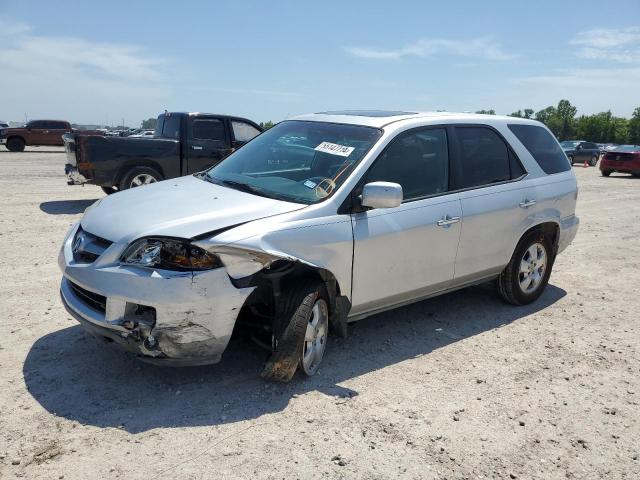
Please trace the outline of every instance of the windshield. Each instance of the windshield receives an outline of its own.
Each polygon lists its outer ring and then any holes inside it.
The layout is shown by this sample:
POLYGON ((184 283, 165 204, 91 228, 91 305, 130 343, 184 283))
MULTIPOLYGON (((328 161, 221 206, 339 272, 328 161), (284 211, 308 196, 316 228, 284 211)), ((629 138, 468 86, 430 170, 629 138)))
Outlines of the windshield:
POLYGON ((581 142, 566 141, 562 141, 561 144, 562 148, 574 148, 581 142))
POLYGON ((264 196, 293 202, 309 204, 321 201, 330 195, 346 180, 353 169, 380 137, 383 131, 374 128, 361 126, 301 121, 284 121, 256 137, 244 146, 207 172, 205 179, 231 187, 264 196))

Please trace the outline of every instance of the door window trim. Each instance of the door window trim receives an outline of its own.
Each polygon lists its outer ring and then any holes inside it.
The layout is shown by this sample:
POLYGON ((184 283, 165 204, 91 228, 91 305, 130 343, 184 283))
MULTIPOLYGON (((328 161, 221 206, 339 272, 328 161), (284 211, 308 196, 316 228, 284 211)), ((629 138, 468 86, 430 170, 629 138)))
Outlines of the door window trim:
POLYGON ((189 140, 192 141, 219 142, 224 143, 225 148, 231 146, 229 131, 229 125, 227 119, 213 116, 209 116, 203 115, 204 116, 191 117, 191 121, 188 128, 189 130, 189 140), (196 137, 193 135, 194 131, 193 126, 194 122, 199 120, 214 120, 218 121, 222 124, 224 131, 224 140, 205 139, 196 137))
MULTIPOLYGON (((459 148, 459 143, 455 128, 486 128, 492 130, 506 146, 509 153, 520 166, 524 173, 517 177, 502 181, 449 190, 452 193, 465 192, 471 190, 485 188, 518 182, 526 178, 529 174, 523 163, 513 149, 511 145, 504 137, 499 130, 492 126, 487 124, 465 123, 448 124, 452 128, 450 137, 452 144, 454 163, 452 170, 453 175, 450 175, 450 179, 454 179, 453 183, 450 183, 450 188, 455 185, 460 175, 462 165, 460 161, 461 155, 459 148)), ((511 176, 511 161, 509 161, 509 172, 511 176)))

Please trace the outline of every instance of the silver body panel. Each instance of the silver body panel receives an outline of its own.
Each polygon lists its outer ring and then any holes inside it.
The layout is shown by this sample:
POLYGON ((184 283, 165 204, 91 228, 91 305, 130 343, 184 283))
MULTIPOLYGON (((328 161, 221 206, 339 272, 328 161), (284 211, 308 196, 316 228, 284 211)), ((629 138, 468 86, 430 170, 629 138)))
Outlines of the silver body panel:
MULTIPOLYGON (((579 221, 575 215, 577 184, 572 171, 547 176, 507 126, 512 123, 541 125, 529 120, 508 117, 461 114, 432 113, 381 118, 318 114, 295 118, 299 120, 357 124, 382 128, 382 136, 333 195, 321 203, 305 205, 273 200, 215 185, 191 176, 126 191, 104 198, 82 218, 82 229, 114 243, 93 265, 74 265, 70 244, 73 232, 65 240, 59 262, 66 279, 107 297, 111 317, 97 320, 104 324, 118 318, 126 301, 157 307, 159 325, 175 327, 185 322, 208 329, 216 340, 212 347, 216 355, 222 354, 240 308, 252 289, 236 289, 231 282, 260 271, 276 259, 288 259, 330 271, 336 279, 340 294, 351 301, 350 321, 359 319, 383 310, 496 277, 509 261, 522 234, 537 224, 554 221, 560 228, 558 251, 563 251, 576 235, 579 221), (523 179, 406 202, 395 208, 376 209, 354 214, 338 214, 339 208, 383 149, 400 133, 418 126, 461 124, 489 125, 501 133, 517 154, 527 173, 523 179), (154 235, 187 238, 199 237, 196 245, 218 255, 225 268, 189 275, 120 266, 118 259, 128 244, 140 237, 154 235)), ((77 299, 67 298, 73 309, 77 299)))

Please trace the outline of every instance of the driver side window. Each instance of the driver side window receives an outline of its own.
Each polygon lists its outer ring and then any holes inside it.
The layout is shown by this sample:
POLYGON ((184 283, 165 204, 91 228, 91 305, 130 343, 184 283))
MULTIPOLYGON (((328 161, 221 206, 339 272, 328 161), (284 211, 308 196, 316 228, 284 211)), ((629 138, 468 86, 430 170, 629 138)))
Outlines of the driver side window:
POLYGON ((366 175, 366 183, 377 181, 395 182, 401 185, 403 189, 403 198, 404 202, 442 193, 448 191, 449 163, 446 129, 442 128, 426 128, 411 131, 401 134, 393 140, 376 160, 366 175))

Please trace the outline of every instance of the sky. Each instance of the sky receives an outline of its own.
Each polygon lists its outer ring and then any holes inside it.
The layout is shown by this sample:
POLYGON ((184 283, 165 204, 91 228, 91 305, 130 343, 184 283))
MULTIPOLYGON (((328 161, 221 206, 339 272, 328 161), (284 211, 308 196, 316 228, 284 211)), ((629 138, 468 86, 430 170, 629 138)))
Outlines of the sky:
POLYGON ((0 120, 11 121, 41 118, 57 118, 85 124, 134 125, 163 111, 196 111, 244 116, 256 121, 278 121, 297 114, 340 109, 382 109, 472 111, 491 108, 504 115, 523 108, 542 109, 566 97, 584 114, 610 110, 616 115, 629 116, 640 103, 640 0, 578 1, 458 1, 453 2, 353 0, 211 1, 48 1, 0 0, 0 120))

